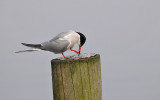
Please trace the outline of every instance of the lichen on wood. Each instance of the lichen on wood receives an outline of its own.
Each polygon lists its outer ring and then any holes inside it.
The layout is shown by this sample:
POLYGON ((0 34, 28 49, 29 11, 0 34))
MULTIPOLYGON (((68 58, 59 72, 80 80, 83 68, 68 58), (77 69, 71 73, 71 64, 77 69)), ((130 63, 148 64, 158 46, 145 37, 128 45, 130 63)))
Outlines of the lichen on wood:
POLYGON ((62 59, 54 59, 51 61, 52 69, 52 74, 53 90, 53 94, 54 100, 101 100, 102 98, 101 79, 101 69, 100 60, 100 56, 101 55, 97 54, 96 55, 84 58, 74 59, 60 60, 62 59))

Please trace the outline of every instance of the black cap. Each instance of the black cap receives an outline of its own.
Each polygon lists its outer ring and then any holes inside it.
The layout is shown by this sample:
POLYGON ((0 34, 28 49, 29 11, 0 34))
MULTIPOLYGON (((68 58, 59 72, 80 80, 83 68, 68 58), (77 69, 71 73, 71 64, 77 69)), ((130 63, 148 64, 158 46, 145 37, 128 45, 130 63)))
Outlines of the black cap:
POLYGON ((77 32, 80 36, 80 45, 83 46, 86 40, 86 38, 82 33, 78 32, 77 32))

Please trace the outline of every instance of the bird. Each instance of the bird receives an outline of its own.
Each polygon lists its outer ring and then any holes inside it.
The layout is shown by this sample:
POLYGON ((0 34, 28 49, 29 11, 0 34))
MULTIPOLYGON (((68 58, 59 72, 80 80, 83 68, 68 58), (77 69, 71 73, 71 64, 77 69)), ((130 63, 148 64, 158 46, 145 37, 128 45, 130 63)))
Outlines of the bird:
POLYGON ((69 59, 69 57, 66 57, 64 54, 64 52, 70 49, 72 51, 79 55, 80 55, 81 49, 84 44, 85 44, 86 40, 86 39, 85 35, 80 32, 72 31, 74 30, 70 30, 68 31, 59 33, 59 34, 50 40, 48 41, 43 42, 39 44, 32 44, 22 43, 22 45, 27 46, 32 48, 32 49, 15 52, 18 53, 25 52, 29 52, 41 50, 49 51, 54 53, 57 54, 61 53, 65 59, 69 59), (77 51, 72 49, 76 43, 77 44, 79 45, 79 50, 77 51))

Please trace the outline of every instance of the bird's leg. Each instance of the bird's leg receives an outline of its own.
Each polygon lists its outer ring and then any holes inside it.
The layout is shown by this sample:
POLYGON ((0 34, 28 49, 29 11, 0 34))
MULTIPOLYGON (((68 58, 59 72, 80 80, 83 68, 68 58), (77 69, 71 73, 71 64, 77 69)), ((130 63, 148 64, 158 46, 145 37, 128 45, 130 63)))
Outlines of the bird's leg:
POLYGON ((79 52, 75 50, 74 51, 71 47, 70 50, 76 52, 74 53, 80 54, 81 48, 80 44, 79 47, 79 52))
POLYGON ((81 50, 81 46, 79 44, 79 52, 75 50, 74 51, 71 47, 70 50, 73 51, 78 54, 79 57, 81 50))
POLYGON ((69 57, 65 57, 63 53, 62 54, 65 59, 69 59, 69 57))
POLYGON ((75 50, 74 51, 71 47, 70 49, 72 51, 73 51, 78 54, 79 52, 75 50))

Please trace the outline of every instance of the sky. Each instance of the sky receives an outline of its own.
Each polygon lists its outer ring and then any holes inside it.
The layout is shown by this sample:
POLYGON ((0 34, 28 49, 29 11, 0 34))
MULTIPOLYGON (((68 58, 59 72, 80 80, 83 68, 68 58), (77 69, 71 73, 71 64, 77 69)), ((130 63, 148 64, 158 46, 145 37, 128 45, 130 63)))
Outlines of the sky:
MULTIPOLYGON (((0 58, 0 100, 53 100, 52 89, 51 65, 50 62, 53 58, 62 57, 62 55, 44 51, 40 51, 29 53, 17 54, 13 52, 29 48, 21 45, 21 43, 40 43, 51 39, 60 32, 71 30, 79 31, 85 35, 87 39, 85 44, 82 49, 82 53, 95 53, 100 54, 101 58, 102 84, 102 100, 156 100, 160 99, 160 50, 160 11, 159 13, 160 5, 159 7, 160 1, 156 0, 64 0, 66 1, 58 0, 0 0, 0 43, 1 47, 0 58)), ((74 55, 69 50, 64 55, 74 55)), ((78 49, 77 44, 74 49, 78 49)))

